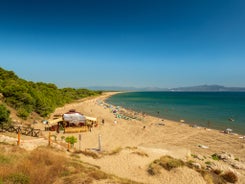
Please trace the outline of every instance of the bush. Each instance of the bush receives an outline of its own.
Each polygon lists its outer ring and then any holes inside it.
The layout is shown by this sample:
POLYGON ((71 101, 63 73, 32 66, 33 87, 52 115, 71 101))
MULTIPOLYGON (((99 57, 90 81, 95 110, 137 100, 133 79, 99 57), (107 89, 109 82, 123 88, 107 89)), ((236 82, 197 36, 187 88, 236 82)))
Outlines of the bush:
POLYGON ((238 181, 238 178, 233 172, 229 171, 227 172, 222 175, 221 175, 223 179, 227 181, 227 182, 234 183, 238 181))
POLYGON ((156 163, 151 163, 148 168, 147 172, 151 175, 156 175, 162 173, 160 172, 162 167, 156 163))
POLYGON ((159 159, 154 161, 149 165, 148 170, 147 170, 150 175, 155 175, 160 173, 160 169, 163 168, 169 171, 174 168, 180 167, 185 165, 185 164, 182 160, 173 158, 174 157, 168 156, 163 156, 159 159))
POLYGON ((26 120, 29 115, 29 114, 26 109, 22 108, 18 109, 17 115, 21 118, 25 120, 26 120))
POLYGON ((167 170, 170 171, 171 169, 179 167, 184 166, 184 162, 182 160, 173 158, 170 156, 164 156, 162 157, 161 157, 159 161, 160 161, 159 164, 161 166, 167 170))
POLYGON ((212 155, 211 156, 213 160, 217 160, 217 161, 221 159, 219 157, 216 153, 212 155))
POLYGON ((73 136, 69 136, 65 138, 65 140, 66 142, 71 144, 73 147, 76 142, 77 144, 77 138, 73 136))
POLYGON ((4 105, 0 104, 0 124, 5 123, 7 123, 9 120, 10 112, 4 105))

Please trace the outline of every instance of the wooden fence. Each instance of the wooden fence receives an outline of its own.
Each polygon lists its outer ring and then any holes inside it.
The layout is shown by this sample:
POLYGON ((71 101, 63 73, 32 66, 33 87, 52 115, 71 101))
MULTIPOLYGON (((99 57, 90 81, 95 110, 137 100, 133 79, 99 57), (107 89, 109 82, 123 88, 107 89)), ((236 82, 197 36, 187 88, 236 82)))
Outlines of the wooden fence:
POLYGON ((39 129, 35 129, 31 127, 16 126, 10 125, 12 126, 5 126, 1 127, 1 131, 5 132, 3 131, 18 133, 20 131, 21 134, 23 135, 35 137, 39 137, 41 130, 39 129))

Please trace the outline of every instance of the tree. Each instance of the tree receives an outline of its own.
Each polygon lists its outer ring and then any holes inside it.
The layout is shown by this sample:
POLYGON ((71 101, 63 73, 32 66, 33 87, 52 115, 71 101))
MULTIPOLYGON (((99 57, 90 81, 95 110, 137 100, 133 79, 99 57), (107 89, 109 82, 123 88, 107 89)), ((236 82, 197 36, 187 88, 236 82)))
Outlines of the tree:
POLYGON ((0 97, 2 101, 13 108, 18 111, 17 115, 23 119, 26 119, 33 112, 37 112, 40 116, 45 117, 47 116, 55 110, 55 108, 62 106, 67 103, 83 98, 94 95, 102 94, 98 91, 92 91, 87 89, 83 89, 67 88, 59 89, 55 84, 49 83, 40 82, 34 83, 36 82, 27 81, 18 77, 13 71, 7 71, 0 67, 0 93, 0 97))
POLYGON ((2 124, 7 123, 9 122, 10 111, 2 104, 0 104, 0 124, 4 125, 2 124))
POLYGON ((76 142, 77 144, 77 138, 73 136, 68 136, 70 137, 66 137, 65 140, 68 144, 69 142, 73 147, 76 142))

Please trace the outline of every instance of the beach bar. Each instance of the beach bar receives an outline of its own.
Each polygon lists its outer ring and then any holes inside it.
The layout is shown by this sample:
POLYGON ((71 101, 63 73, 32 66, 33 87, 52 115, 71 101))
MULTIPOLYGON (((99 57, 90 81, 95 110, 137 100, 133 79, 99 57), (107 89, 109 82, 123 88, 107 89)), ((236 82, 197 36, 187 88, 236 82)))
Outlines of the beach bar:
POLYGON ((63 114, 61 117, 57 118, 57 117, 54 119, 49 121, 50 126, 49 129, 51 131, 56 131, 59 133, 62 129, 64 132, 65 133, 74 133, 85 132, 89 130, 91 131, 91 129, 93 126, 97 126, 97 118, 85 116, 82 114, 78 112, 77 112, 73 109, 72 109, 68 112, 63 114))

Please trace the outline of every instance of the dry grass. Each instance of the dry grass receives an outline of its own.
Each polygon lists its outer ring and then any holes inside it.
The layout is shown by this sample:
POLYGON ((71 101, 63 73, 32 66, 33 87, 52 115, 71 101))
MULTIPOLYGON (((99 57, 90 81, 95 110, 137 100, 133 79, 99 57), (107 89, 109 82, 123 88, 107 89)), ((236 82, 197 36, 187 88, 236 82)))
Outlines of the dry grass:
POLYGON ((161 173, 161 171, 162 167, 158 164, 153 162, 153 163, 150 164, 147 171, 150 175, 156 175, 161 173))
POLYGON ((213 171, 210 171, 202 169, 201 170, 197 170, 203 177, 207 184, 226 184, 225 180, 219 175, 217 174, 213 171))
POLYGON ((78 151, 74 152, 73 156, 75 154, 82 154, 86 156, 92 157, 92 158, 96 159, 100 158, 100 155, 94 151, 84 150, 86 151, 78 151))
POLYGON ((117 148, 106 154, 109 155, 115 155, 120 153, 123 149, 120 147, 117 148))
POLYGON ((161 168, 163 168, 169 171, 173 169, 174 168, 180 167, 185 165, 185 164, 182 160, 173 158, 173 157, 166 155, 167 156, 162 156, 161 158, 154 161, 149 165, 148 170, 147 170, 150 175, 154 175, 162 173, 161 172, 161 168))
POLYGON ((200 173, 203 177, 207 184, 224 184, 228 182, 233 183, 235 183, 238 179, 236 175, 232 172, 227 172, 224 174, 222 174, 222 171, 218 169, 212 170, 210 171, 203 168, 198 168, 193 165, 194 161, 189 160, 191 161, 184 162, 181 160, 173 158, 169 156, 162 156, 161 158, 154 161, 149 165, 147 172, 151 175, 156 175, 161 173, 161 169, 163 168, 169 171, 175 168, 183 166, 186 166, 200 173))
POLYGON ((75 160, 74 157, 68 158, 65 154, 51 148, 45 147, 40 147, 36 149, 31 152, 28 152, 15 146, 8 145, 4 144, 0 144, 0 184, 4 183, 8 184, 12 183, 31 184, 36 183, 34 184, 52 183, 56 182, 60 184, 68 184, 84 183, 88 184, 96 182, 98 180, 104 180, 110 183, 127 184, 139 184, 139 183, 125 179, 121 178, 105 173, 98 168, 100 167, 79 161, 75 160))
POLYGON ((180 167, 185 165, 183 161, 179 159, 176 159, 170 156, 162 156, 159 160, 155 161, 159 163, 158 164, 164 168, 169 171, 174 168, 180 167))
POLYGON ((128 147, 124 147, 127 149, 132 150, 137 150, 138 148, 134 146, 134 147, 126 146, 128 147))
POLYGON ((138 151, 135 151, 131 153, 134 154, 144 157, 148 157, 150 156, 146 153, 138 151))

